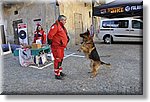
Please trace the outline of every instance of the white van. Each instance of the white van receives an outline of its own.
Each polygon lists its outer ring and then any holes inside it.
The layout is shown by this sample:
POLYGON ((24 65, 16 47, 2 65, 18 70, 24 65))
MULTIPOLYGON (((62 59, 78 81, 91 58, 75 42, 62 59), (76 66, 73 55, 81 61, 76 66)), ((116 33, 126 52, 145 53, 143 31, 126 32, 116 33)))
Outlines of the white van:
POLYGON ((100 40, 104 40, 104 42, 108 44, 113 42, 114 41, 141 41, 142 43, 143 39, 143 21, 139 19, 129 18, 117 18, 113 19, 105 19, 101 20, 100 25, 100 31, 97 36, 100 40))

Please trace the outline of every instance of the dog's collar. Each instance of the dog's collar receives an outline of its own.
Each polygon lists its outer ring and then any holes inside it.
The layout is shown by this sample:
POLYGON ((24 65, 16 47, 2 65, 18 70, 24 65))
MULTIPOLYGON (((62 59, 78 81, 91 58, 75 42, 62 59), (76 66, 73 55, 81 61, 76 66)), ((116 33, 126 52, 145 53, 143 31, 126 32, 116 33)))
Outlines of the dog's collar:
POLYGON ((88 42, 84 43, 87 44, 92 44, 94 47, 94 43, 88 42))
POLYGON ((89 42, 88 42, 84 44, 88 44, 86 45, 90 47, 91 44, 93 45, 92 48, 92 49, 95 48, 95 45, 91 43, 89 42))
POLYGON ((89 42, 87 43, 85 44, 92 44, 89 42))
POLYGON ((91 44, 91 42, 87 41, 88 42, 84 42, 87 44, 91 44))

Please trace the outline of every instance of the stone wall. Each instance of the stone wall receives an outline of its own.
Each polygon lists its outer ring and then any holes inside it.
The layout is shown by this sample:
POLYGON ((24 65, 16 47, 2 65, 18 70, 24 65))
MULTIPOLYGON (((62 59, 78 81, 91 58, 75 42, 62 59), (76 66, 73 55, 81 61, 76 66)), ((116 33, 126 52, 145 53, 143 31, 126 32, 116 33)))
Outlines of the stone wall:
POLYGON ((6 31, 6 36, 9 42, 13 43, 14 41, 14 33, 13 28, 12 24, 13 26, 13 21, 20 20, 22 19, 23 23, 27 24, 27 26, 29 42, 31 44, 33 40, 33 33, 36 27, 36 22, 33 20, 37 19, 41 19, 40 23, 43 27, 47 34, 49 30, 49 28, 52 24, 53 23, 55 22, 56 16, 58 16, 58 10, 57 12, 58 7, 54 4, 56 3, 49 3, 41 2, 39 3, 25 3, 13 5, 11 8, 4 8, 4 19, 6 31), (15 12, 16 10, 18 13, 19 14, 14 14, 15 12))

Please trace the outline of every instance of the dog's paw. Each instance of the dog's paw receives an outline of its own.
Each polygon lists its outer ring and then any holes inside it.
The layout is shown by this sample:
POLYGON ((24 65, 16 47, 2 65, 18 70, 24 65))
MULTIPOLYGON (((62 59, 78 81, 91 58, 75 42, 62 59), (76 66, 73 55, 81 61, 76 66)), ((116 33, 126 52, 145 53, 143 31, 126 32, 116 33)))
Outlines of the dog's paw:
POLYGON ((91 75, 90 78, 94 78, 96 76, 91 75))
POLYGON ((90 77, 90 78, 94 78, 98 75, 96 74, 94 74, 91 72, 92 73, 90 77))
POLYGON ((81 52, 81 49, 79 49, 76 51, 81 52))
POLYGON ((111 68, 111 64, 109 64, 105 66, 108 68, 111 68))

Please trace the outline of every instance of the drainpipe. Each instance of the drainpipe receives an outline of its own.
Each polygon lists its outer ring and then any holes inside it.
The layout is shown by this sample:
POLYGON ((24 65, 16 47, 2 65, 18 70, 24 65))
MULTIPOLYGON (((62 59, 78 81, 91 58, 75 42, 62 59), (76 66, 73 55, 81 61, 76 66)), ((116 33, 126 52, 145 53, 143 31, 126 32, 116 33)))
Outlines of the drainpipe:
POLYGON ((57 15, 56 14, 57 11, 56 8, 57 10, 56 5, 56 1, 54 2, 54 6, 55 10, 54 8, 55 12, 55 21, 57 19, 57 15))
POLYGON ((58 13, 60 16, 59 4, 60 3, 56 0, 55 0, 54 4, 55 12, 55 21, 58 17, 58 13))
POLYGON ((94 20, 93 13, 95 0, 92 0, 92 25, 90 26, 90 30, 91 36, 95 36, 93 35, 94 33, 94 20))

